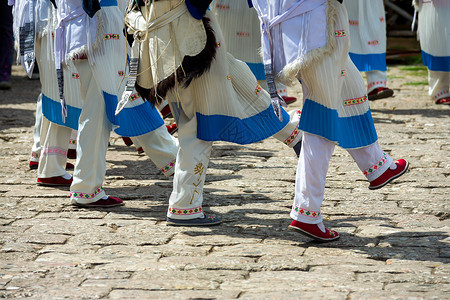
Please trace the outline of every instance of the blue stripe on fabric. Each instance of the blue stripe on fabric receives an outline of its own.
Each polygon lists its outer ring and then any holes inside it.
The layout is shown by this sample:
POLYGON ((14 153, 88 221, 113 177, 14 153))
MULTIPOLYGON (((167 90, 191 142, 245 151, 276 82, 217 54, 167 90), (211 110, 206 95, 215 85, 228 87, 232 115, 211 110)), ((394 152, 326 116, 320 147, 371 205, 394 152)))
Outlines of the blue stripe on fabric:
POLYGON ((138 106, 123 109, 118 115, 115 115, 115 110, 118 103, 118 99, 116 95, 112 95, 104 91, 103 92, 103 96, 105 103, 107 116, 111 123, 119 127, 113 129, 116 133, 122 136, 130 137, 139 136, 150 132, 158 128, 164 124, 163 120, 157 109, 147 101, 138 106))
POLYGON ((361 54, 349 53, 350 57, 352 61, 360 72, 375 71, 385 71, 387 70, 386 59, 386 53, 374 54, 361 54))
POLYGON ((64 123, 62 117, 62 110, 61 105, 59 101, 55 101, 43 94, 42 95, 42 113, 47 119, 53 123, 63 126, 68 127, 75 130, 78 130, 78 121, 81 113, 81 109, 68 105, 67 106, 67 116, 64 123))
POLYGON ((321 136, 333 142, 337 142, 340 147, 347 149, 351 149, 358 148, 370 145, 377 141, 377 135, 370 109, 365 113, 361 115, 348 117, 339 117, 337 112, 309 99, 306 99, 301 114, 299 128, 309 133, 321 136))
POLYGON ((100 3, 100 7, 119 6, 118 5, 118 4, 117 0, 101 0, 100 3))
POLYGON ((258 81, 259 80, 266 80, 265 72, 263 63, 250 63, 246 62, 246 63, 258 81))
POLYGON ((244 119, 240 119, 236 117, 221 115, 205 115, 197 112, 197 137, 202 140, 207 141, 225 141, 240 144, 248 144, 257 142, 272 136, 286 126, 290 118, 288 113, 283 110, 283 122, 280 122, 278 118, 275 114, 271 105, 267 109, 253 116, 244 119))
POLYGON ((450 56, 434 56, 423 51, 422 52, 422 57, 423 63, 428 69, 433 71, 450 72, 450 56))

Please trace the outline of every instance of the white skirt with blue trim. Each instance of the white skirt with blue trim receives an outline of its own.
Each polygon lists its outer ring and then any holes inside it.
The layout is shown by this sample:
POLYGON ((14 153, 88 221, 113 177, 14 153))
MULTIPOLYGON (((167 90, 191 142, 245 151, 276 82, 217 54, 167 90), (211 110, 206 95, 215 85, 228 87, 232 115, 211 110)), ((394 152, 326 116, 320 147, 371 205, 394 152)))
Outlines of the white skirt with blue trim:
POLYGON ((428 69, 433 71, 450 72, 450 1, 428 1, 419 3, 419 12, 418 33, 420 40, 423 64, 427 66, 428 69))
POLYGON ((382 0, 363 1, 355 0, 345 0, 344 3, 348 13, 349 25, 349 32, 351 41, 350 52, 350 56, 353 62, 359 71, 363 72, 376 70, 383 71, 387 71, 386 62, 386 25, 384 5, 382 0))

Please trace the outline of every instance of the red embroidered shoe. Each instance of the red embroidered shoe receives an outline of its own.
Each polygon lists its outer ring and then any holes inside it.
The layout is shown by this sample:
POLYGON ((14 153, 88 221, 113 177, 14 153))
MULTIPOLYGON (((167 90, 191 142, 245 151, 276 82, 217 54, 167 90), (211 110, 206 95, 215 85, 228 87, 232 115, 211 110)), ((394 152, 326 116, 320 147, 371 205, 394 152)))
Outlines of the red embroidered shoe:
POLYGON ((43 186, 69 186, 72 184, 73 178, 67 179, 65 179, 61 176, 55 176, 57 177, 43 178, 37 178, 37 184, 43 186))
POLYGON ((378 87, 380 88, 375 88, 375 89, 368 93, 368 99, 371 100, 376 100, 386 98, 393 96, 394 92, 393 90, 385 87, 378 87))
POLYGON ((38 169, 39 162, 38 164, 38 162, 30 161, 29 163, 29 167, 31 170, 38 169))
POLYGON ((72 159, 76 159, 76 150, 74 149, 68 149, 67 154, 67 158, 72 159))
POLYGON ((393 180, 401 176, 402 175, 407 171, 409 164, 406 160, 402 159, 395 161, 395 163, 397 167, 394 171, 389 168, 379 177, 376 179, 370 182, 369 189, 373 190, 381 188, 393 180))
POLYGON ((172 116, 172 115, 169 104, 166 104, 160 111, 163 118, 164 119, 165 119, 172 116))
POLYGON ((143 154, 144 152, 144 151, 142 147, 139 147, 137 150, 138 154, 143 154))
POLYGON ((450 105, 450 97, 445 97, 447 98, 437 99, 435 102, 435 104, 445 104, 450 105))
POLYGON ((126 146, 131 146, 133 144, 132 140, 128 137, 122 137, 122 139, 126 146))
POLYGON ((297 101, 297 98, 295 97, 286 96, 282 96, 283 99, 287 105, 291 104, 297 101))
POLYGON ((166 125, 167 131, 168 129, 169 134, 173 134, 178 131, 177 125, 175 122, 174 124, 168 125, 166 125))
POLYGON ((326 242, 335 240, 339 238, 339 234, 335 231, 326 229, 325 228, 326 232, 322 232, 319 228, 317 224, 309 224, 297 221, 298 220, 293 220, 289 226, 290 229, 297 231, 302 234, 309 237, 322 242, 326 242))
MULTIPOLYGON (((29 166, 29 167, 31 170, 38 169, 39 163, 37 162, 30 161, 29 166)), ((66 163, 66 170, 72 170, 74 169, 74 165, 70 163, 66 163)))
POLYGON ((108 196, 108 198, 106 199, 100 199, 94 202, 90 203, 79 203, 75 201, 72 201, 72 205, 80 207, 89 208, 105 208, 119 206, 125 205, 122 199, 114 197, 108 196))

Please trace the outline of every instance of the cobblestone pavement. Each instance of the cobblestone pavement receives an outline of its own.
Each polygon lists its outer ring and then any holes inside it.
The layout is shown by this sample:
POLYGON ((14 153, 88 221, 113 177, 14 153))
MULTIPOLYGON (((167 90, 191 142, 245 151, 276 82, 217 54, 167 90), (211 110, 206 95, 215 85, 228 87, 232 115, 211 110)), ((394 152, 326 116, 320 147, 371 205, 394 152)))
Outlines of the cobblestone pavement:
MULTIPOLYGON (((150 299, 448 299, 450 290, 449 204, 450 146, 450 106, 436 106, 427 96, 426 70, 394 66, 389 68, 389 86, 395 88, 395 97, 370 103, 382 147, 395 158, 406 157, 410 162, 410 171, 391 185, 376 191, 368 191, 368 184, 347 152, 337 148, 331 160, 323 209, 326 225, 341 232, 341 240, 322 245, 287 229, 294 190, 294 182, 297 160, 292 150, 271 139, 251 145, 242 146, 226 143, 215 143, 205 188, 205 210, 223 215, 224 225, 208 228, 179 228, 166 226, 164 220, 172 185, 145 156, 139 156, 133 147, 126 147, 116 135, 112 137, 107 159, 106 191, 125 200, 126 206, 110 209, 79 209, 69 205, 68 190, 36 186, 36 172, 28 169, 34 119, 35 101, 39 91, 39 82, 26 79, 18 67, 14 67, 13 90, 0 92, 0 297, 31 297, 43 299, 69 298, 150 299)), ((300 108, 299 101, 291 107, 300 108)))

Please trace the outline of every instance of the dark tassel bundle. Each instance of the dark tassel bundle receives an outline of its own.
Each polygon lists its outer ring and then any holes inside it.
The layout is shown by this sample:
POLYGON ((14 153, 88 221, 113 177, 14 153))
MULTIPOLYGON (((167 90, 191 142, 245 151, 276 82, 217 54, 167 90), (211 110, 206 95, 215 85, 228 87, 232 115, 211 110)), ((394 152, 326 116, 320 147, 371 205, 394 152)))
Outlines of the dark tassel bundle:
POLYGON ((196 56, 185 56, 180 67, 177 68, 176 73, 172 74, 163 80, 154 85, 151 89, 147 89, 140 86, 136 83, 135 87, 137 92, 146 100, 155 105, 159 104, 166 96, 169 90, 174 89, 176 82, 186 88, 189 86, 193 79, 198 78, 208 71, 216 54, 216 39, 214 33, 214 31, 210 25, 210 19, 206 17, 202 19, 207 37, 205 48, 196 56))

